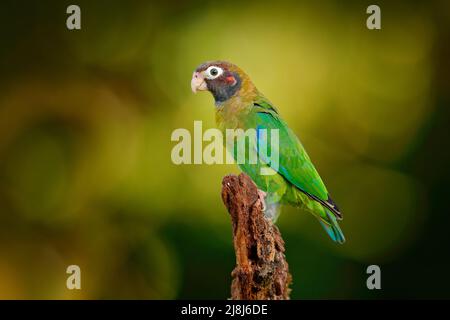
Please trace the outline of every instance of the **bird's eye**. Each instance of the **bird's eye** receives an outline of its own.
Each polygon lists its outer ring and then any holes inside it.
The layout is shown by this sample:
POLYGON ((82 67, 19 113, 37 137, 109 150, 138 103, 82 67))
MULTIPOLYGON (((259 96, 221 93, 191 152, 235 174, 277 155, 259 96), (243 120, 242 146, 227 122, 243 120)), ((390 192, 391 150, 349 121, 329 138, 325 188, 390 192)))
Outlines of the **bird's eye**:
POLYGON ((206 77, 209 79, 214 79, 218 77, 223 73, 223 69, 220 68, 215 66, 210 66, 206 71, 206 77))

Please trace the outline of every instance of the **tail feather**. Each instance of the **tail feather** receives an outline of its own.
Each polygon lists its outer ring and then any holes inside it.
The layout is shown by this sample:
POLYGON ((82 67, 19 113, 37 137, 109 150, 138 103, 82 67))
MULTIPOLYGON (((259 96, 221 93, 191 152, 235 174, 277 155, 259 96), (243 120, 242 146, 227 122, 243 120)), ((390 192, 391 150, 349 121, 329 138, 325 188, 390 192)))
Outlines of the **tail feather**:
POLYGON ((335 216, 326 210, 327 215, 328 219, 326 220, 330 221, 328 223, 319 218, 319 221, 332 240, 336 242, 341 244, 345 242, 345 238, 342 231, 339 226, 335 216))

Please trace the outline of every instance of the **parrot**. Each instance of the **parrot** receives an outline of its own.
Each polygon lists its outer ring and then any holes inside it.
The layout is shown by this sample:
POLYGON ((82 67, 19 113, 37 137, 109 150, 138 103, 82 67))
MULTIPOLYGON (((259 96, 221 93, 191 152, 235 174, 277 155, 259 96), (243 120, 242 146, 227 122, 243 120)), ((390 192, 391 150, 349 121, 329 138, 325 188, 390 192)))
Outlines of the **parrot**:
MULTIPOLYGON (((194 93, 201 91, 210 91, 215 101, 215 117, 218 128, 223 133, 229 129, 256 130, 255 138, 257 143, 267 143, 268 136, 258 134, 262 129, 269 130, 277 129, 278 135, 278 162, 276 166, 257 150, 251 150, 258 155, 258 160, 255 164, 248 161, 250 152, 246 154, 244 163, 238 163, 239 168, 251 178, 258 188, 258 196, 261 200, 266 217, 272 219, 275 223, 280 211, 280 205, 290 205, 304 210, 315 216, 333 241, 341 244, 345 242, 345 237, 337 221, 342 219, 342 214, 336 203, 332 199, 319 174, 300 141, 281 116, 277 109, 255 86, 248 75, 239 67, 229 62, 218 60, 202 63, 194 70, 191 81, 191 88, 194 93), (273 169, 273 174, 261 174, 261 168, 273 169)), ((224 145, 236 161, 238 148, 224 145)), ((269 143, 268 151, 272 150, 269 143)), ((251 143, 247 144, 251 148, 251 143)))

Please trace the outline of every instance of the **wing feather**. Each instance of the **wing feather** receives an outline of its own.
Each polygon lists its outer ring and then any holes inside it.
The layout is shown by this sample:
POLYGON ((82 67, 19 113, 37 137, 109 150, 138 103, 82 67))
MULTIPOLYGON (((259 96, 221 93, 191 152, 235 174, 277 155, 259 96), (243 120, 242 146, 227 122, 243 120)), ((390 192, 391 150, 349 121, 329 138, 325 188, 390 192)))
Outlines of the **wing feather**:
MULTIPOLYGON (((279 137, 279 154, 278 173, 304 193, 314 200, 331 210, 338 218, 343 218, 337 206, 331 198, 321 178, 301 143, 297 137, 287 125, 279 116, 276 110, 271 103, 266 100, 255 102, 253 114, 257 130, 266 129, 278 129, 279 137)), ((270 144, 266 142, 270 139, 270 135, 265 137, 265 141, 258 133, 258 144, 265 143, 270 154, 270 144)), ((275 166, 272 166, 267 159, 261 159, 276 170, 275 166)))

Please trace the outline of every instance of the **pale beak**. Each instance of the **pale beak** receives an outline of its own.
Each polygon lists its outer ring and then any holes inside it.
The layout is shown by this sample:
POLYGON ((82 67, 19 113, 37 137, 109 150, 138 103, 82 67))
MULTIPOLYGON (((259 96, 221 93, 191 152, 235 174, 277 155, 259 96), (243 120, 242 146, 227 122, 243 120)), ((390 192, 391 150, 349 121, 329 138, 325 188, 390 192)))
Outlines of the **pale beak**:
POLYGON ((207 85, 204 78, 202 74, 198 72, 194 72, 191 82, 191 88, 194 94, 195 93, 198 91, 203 91, 207 90, 207 85))

